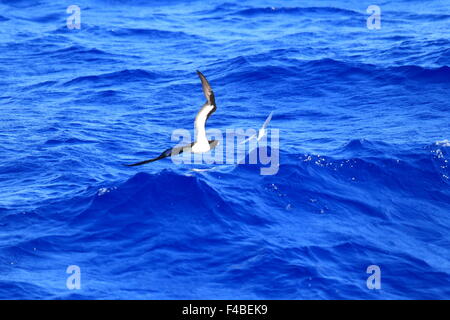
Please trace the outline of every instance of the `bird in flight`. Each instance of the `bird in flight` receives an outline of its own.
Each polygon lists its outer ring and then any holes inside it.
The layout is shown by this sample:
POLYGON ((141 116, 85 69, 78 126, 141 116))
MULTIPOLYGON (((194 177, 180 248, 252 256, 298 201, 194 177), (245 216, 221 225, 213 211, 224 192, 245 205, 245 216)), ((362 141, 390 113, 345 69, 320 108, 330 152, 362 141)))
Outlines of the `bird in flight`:
POLYGON ((201 81, 203 92, 207 100, 198 113, 195 119, 194 126, 195 124, 195 141, 187 145, 171 148, 164 151, 157 157, 155 158, 135 163, 124 165, 130 167, 137 166, 149 163, 179 154, 183 152, 200 153, 205 153, 215 148, 219 141, 217 140, 207 140, 205 126, 208 119, 216 110, 216 106, 214 93, 209 83, 203 74, 199 71, 196 71, 201 81))
POLYGON ((239 143, 241 144, 245 143, 251 140, 256 138, 258 142, 259 141, 267 134, 267 130, 266 129, 270 121, 271 121, 273 112, 272 111, 266 119, 261 128, 259 129, 258 134, 258 135, 255 134, 253 135, 241 142, 239 143))

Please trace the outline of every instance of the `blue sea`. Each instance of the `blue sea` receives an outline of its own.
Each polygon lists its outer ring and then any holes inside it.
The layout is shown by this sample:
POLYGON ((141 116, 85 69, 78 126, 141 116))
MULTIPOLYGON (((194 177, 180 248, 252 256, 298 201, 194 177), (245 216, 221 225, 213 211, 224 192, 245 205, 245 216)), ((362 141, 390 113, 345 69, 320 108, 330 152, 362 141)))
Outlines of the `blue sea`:
POLYGON ((328 1, 306 0, 204 1, 0 0, 0 299, 450 299, 450 1, 328 1), (280 154, 277 174, 261 175, 261 164, 175 164, 169 159, 131 168, 122 165, 152 158, 174 145, 170 135, 176 129, 192 130, 195 115, 205 101, 196 70, 204 72, 216 94, 217 110, 208 120, 207 129, 260 128, 270 111, 274 114, 267 131, 279 129, 280 145, 269 151, 280 154), (68 28, 69 5, 79 6, 79 24, 68 28), (377 28, 367 9, 373 4, 380 9, 377 28), (369 278, 376 275, 380 287, 370 287, 369 278), (80 288, 68 285, 75 275, 80 288), (377 273, 368 272, 368 266, 375 266, 377 273))

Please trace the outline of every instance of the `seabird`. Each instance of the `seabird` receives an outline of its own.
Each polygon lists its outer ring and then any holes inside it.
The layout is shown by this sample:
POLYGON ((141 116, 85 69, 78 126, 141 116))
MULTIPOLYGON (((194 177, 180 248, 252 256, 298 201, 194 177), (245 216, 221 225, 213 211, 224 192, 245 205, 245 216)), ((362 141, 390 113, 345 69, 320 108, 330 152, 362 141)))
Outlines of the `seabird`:
POLYGON ((130 167, 137 166, 153 162, 161 159, 179 154, 183 152, 202 153, 208 152, 216 147, 219 141, 217 140, 208 140, 206 136, 205 124, 208 119, 216 110, 216 106, 214 93, 209 83, 203 74, 199 71, 196 71, 201 81, 203 92, 207 100, 198 113, 195 119, 194 126, 195 124, 195 141, 187 145, 168 149, 162 152, 158 157, 132 164, 126 165, 130 167))
POLYGON ((257 134, 254 134, 245 140, 240 143, 241 144, 245 143, 255 138, 257 138, 257 141, 261 140, 266 134, 266 129, 268 125, 272 118, 273 110, 266 119, 262 126, 259 130, 258 132, 258 136, 255 135, 257 134))

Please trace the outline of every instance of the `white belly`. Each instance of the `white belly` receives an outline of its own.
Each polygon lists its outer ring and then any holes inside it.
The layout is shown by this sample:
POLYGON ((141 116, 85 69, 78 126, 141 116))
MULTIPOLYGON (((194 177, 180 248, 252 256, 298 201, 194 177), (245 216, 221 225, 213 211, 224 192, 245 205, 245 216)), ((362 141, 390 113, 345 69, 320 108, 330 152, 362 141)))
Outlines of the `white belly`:
POLYGON ((202 153, 210 151, 210 145, 208 141, 197 141, 192 147, 191 151, 194 153, 202 153))

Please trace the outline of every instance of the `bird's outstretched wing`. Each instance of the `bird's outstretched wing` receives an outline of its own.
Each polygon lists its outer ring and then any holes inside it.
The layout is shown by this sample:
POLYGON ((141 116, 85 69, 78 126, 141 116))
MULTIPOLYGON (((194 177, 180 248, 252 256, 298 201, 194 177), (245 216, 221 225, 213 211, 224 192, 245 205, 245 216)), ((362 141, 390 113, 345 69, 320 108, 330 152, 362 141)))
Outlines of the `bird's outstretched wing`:
POLYGON ((196 71, 201 81, 202 85, 203 92, 207 100, 200 110, 196 116, 194 124, 196 131, 196 141, 202 143, 207 143, 206 131, 205 126, 206 126, 206 122, 213 112, 214 113, 216 111, 215 98, 214 93, 209 83, 203 74, 199 71, 196 71))
POLYGON ((272 118, 273 110, 266 119, 262 127, 264 129, 266 129, 268 125, 272 118))
POLYGON ((184 152, 189 152, 193 144, 192 142, 191 144, 183 146, 168 149, 161 153, 158 157, 151 159, 132 164, 127 164, 124 166, 131 167, 137 166, 153 162, 159 160, 176 155, 180 154, 184 152))
MULTIPOLYGON (((201 81, 202 85, 203 92, 207 100, 207 104, 216 106, 215 102, 215 98, 213 90, 212 90, 210 85, 205 76, 199 71, 197 71, 197 73, 201 81)), ((213 111, 211 113, 215 111, 215 107, 213 111)))
POLYGON ((257 138, 258 142, 266 133, 266 129, 268 125, 272 118, 273 110, 266 119, 262 126, 259 130, 258 135, 254 134, 240 143, 241 144, 243 144, 247 142, 256 138, 257 138))
POLYGON ((267 127, 272 118, 273 110, 266 119, 263 125, 260 129, 258 133, 258 141, 267 134, 266 129, 267 127))
POLYGON ((240 144, 243 144, 249 141, 254 139, 254 138, 258 135, 254 134, 253 135, 243 141, 240 142, 240 144))
POLYGON ((147 160, 132 164, 127 164, 124 166, 130 167, 137 166, 153 162, 171 156, 172 149, 168 149, 163 152, 157 157, 152 159, 147 160))

